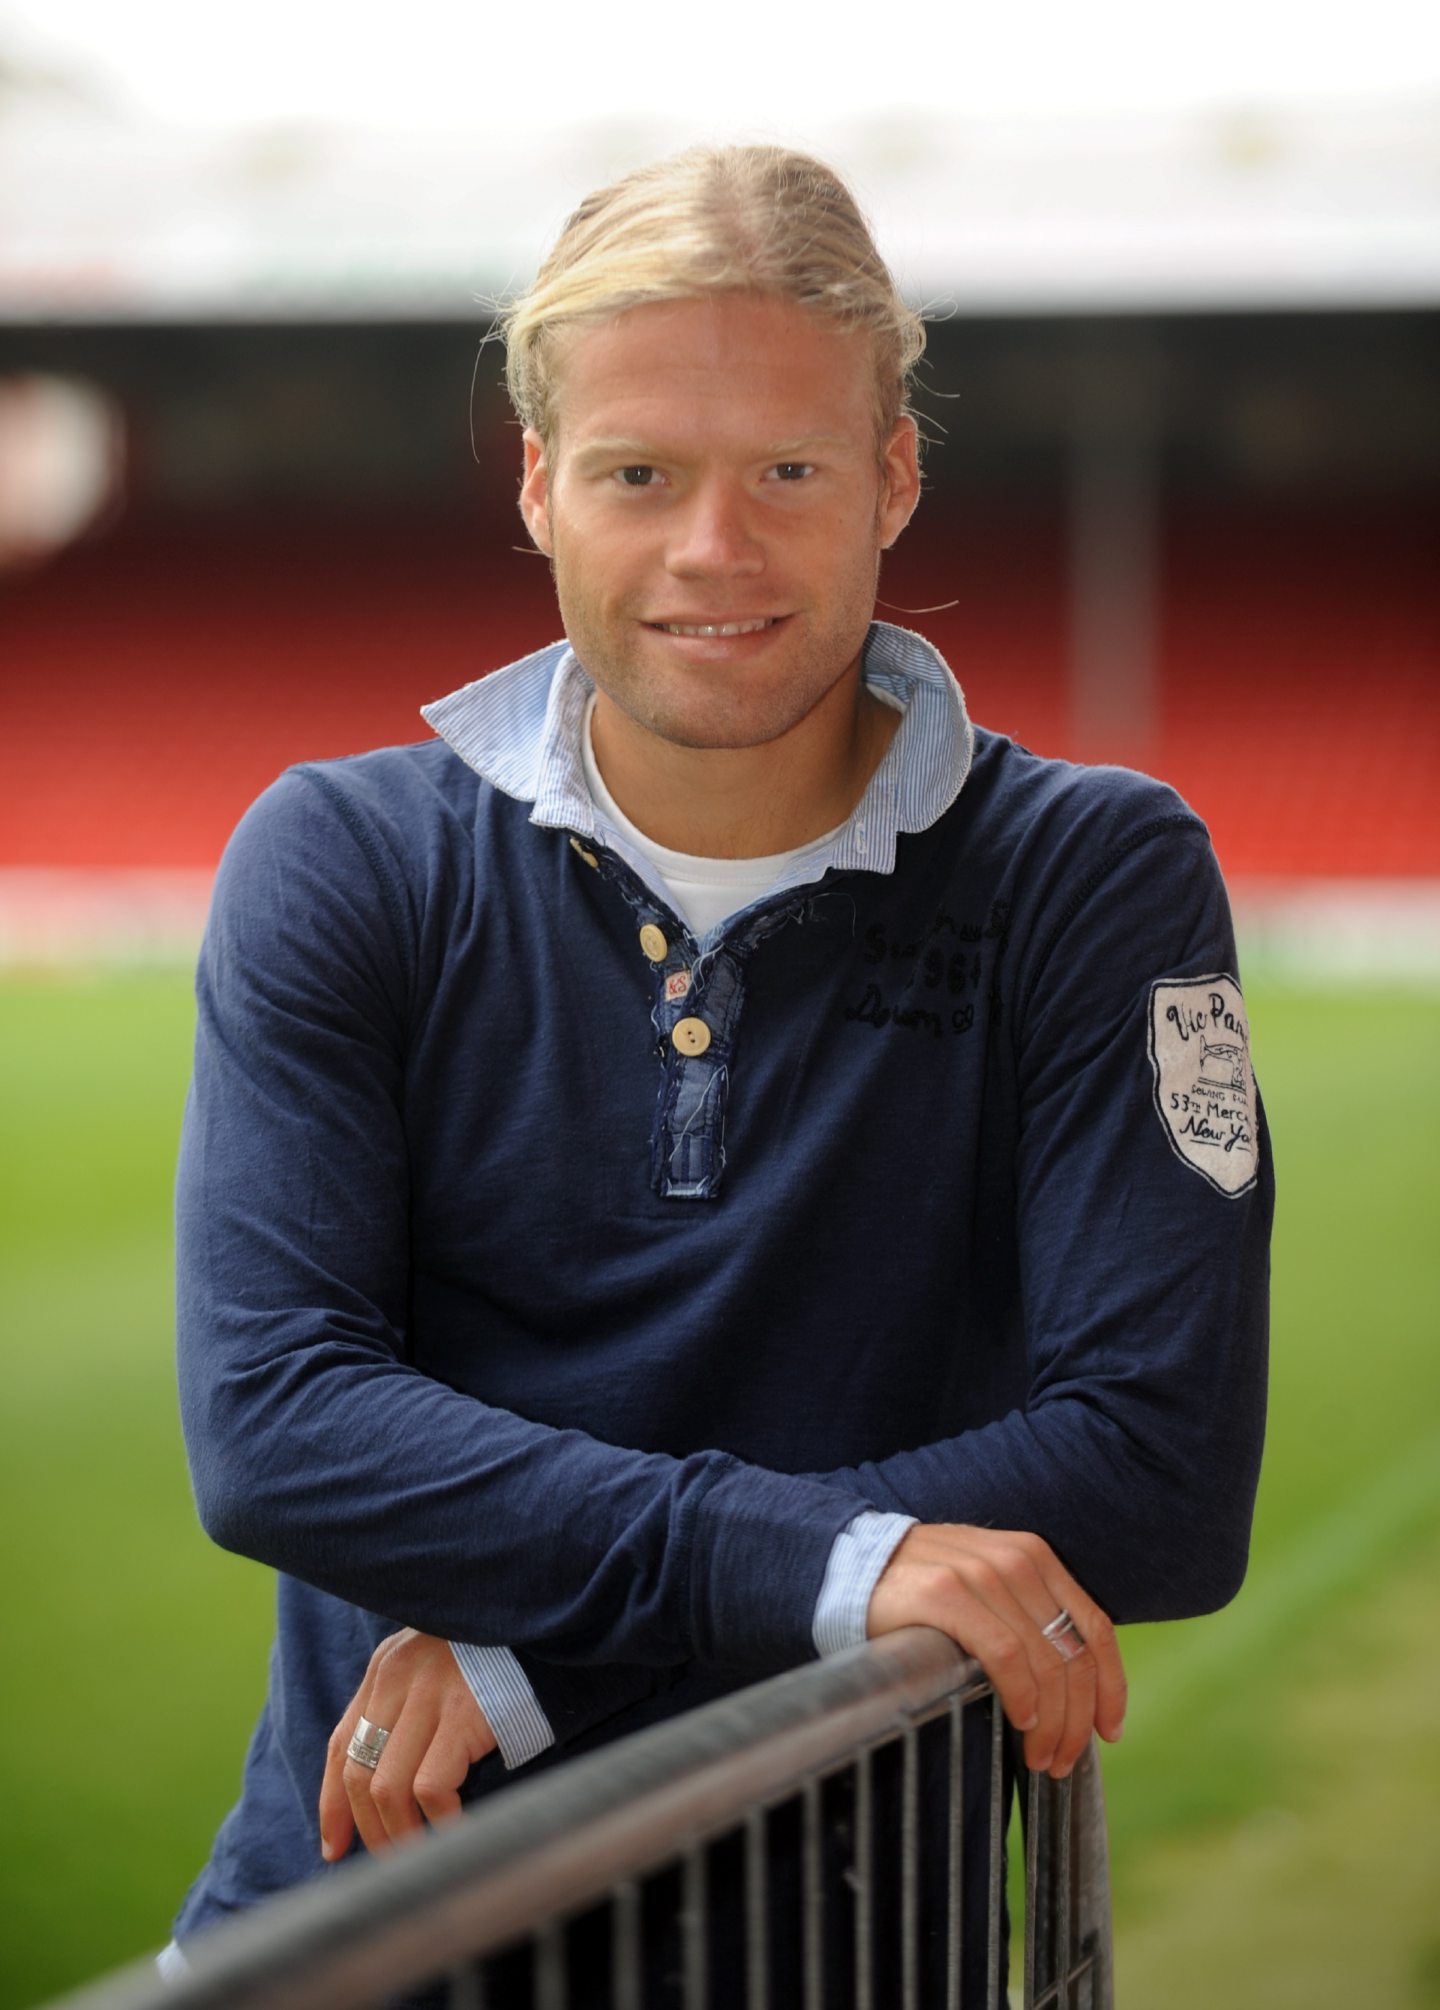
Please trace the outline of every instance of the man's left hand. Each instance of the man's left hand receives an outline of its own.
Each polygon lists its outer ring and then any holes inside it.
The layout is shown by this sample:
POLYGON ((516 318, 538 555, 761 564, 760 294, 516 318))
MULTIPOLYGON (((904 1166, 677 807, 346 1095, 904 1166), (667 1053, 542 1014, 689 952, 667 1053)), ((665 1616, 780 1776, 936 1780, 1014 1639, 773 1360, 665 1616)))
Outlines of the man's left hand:
POLYGON ((461 1812, 459 1789, 471 1766, 495 1749, 496 1740, 459 1669, 448 1642, 406 1628, 382 1641, 372 1656, 364 1678, 329 1741, 319 1804, 322 1855, 331 1862, 346 1854, 357 1828, 366 1850, 377 1851, 461 1812), (374 1770, 347 1755, 361 1716, 389 1734, 374 1770))

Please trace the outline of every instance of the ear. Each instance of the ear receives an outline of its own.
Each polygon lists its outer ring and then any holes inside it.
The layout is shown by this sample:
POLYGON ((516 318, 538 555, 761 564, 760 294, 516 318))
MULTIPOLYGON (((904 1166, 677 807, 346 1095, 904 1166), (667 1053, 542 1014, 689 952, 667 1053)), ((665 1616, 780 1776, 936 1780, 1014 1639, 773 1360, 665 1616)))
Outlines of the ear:
POLYGON ((538 433, 532 428, 526 428, 523 435, 523 469, 519 500, 519 509, 532 541, 545 556, 553 556, 550 531, 548 498, 549 468, 546 450, 538 433))
POLYGON ((913 418, 906 416, 898 421, 882 456, 882 491, 878 518, 879 540, 882 549, 890 549, 908 523, 918 503, 920 488, 918 457, 918 429, 913 418))

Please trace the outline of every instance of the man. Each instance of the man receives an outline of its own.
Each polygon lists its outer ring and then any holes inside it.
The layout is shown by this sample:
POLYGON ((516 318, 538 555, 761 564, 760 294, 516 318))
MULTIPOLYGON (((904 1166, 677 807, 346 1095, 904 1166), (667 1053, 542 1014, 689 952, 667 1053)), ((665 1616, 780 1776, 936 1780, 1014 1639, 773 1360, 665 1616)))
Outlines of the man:
POLYGON ((525 432, 521 514, 553 569, 566 640, 426 708, 432 743, 291 771, 246 816, 223 864, 199 976, 200 1026, 179 1186, 181 1387, 198 1502, 210 1533, 282 1572, 270 1699, 247 1761, 244 1791, 176 1925, 185 1937, 346 1852, 412 1834, 521 1765, 611 1737, 786 1665, 914 1622, 938 1626, 982 1660, 1034 1766, 1064 1776, 1092 1734, 1120 1735, 1125 1687, 1110 1621, 1199 1612, 1229 1598, 1242 1578, 1260 1446, 1270 1181, 1225 900, 1203 826, 1169 790, 1138 776, 1048 763, 971 726, 950 672, 921 638, 871 622, 880 558, 914 511, 920 484, 907 378, 923 342, 844 187, 814 161, 761 147, 691 153, 632 177, 582 204, 508 326, 509 384, 525 432))

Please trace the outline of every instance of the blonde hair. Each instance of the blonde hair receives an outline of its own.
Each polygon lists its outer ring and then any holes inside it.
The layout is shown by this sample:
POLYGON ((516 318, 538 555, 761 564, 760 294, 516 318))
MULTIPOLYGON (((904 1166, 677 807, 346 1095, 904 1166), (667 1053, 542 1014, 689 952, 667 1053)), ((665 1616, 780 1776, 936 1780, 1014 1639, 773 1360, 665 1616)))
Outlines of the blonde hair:
POLYGON ((908 406, 912 375, 925 346, 924 322, 902 299, 850 190, 830 168, 809 156, 774 146, 697 147, 647 166, 588 196, 568 220, 531 286, 502 316, 509 393, 518 417, 550 447, 553 429, 557 332, 641 304, 737 291, 779 296, 869 336, 875 369, 877 438, 882 449, 908 406))

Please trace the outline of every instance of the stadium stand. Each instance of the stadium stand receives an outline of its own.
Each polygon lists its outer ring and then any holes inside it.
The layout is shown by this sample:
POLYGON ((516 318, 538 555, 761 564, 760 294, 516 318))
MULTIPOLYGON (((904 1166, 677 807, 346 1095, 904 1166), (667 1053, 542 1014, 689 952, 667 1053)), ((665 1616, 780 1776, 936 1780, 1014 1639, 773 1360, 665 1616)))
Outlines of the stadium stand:
MULTIPOLYGON (((0 582, 0 868, 210 869, 245 804, 288 763, 423 736, 418 704, 550 639, 558 628, 545 567, 512 549, 519 531, 449 512, 399 516, 201 516, 184 523, 141 519, 64 554, 46 569, 0 582)), ((1440 878, 1440 605, 1429 525, 1398 506, 1275 513, 1233 504, 1171 513, 1162 539, 1158 724, 1151 743, 1102 749, 1171 780, 1209 821, 1225 868, 1234 878, 1440 878)), ((975 512, 922 511, 884 575, 882 613, 931 634, 956 668, 977 717, 1048 753, 1075 750, 1067 706, 1064 541, 1058 518, 1027 507, 975 512), (959 604, 913 617, 894 610, 959 604)))

